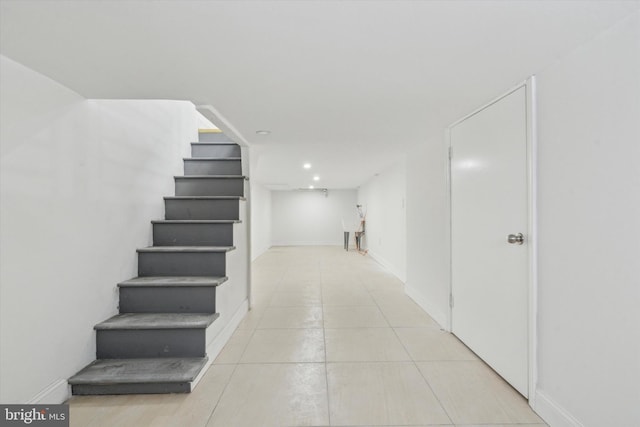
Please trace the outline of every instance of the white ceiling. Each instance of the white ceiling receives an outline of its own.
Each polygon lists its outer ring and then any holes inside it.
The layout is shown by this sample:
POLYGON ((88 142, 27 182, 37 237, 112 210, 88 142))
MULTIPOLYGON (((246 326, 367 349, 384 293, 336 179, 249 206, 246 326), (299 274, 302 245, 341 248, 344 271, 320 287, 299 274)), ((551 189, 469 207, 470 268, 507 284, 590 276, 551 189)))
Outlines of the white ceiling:
POLYGON ((440 143, 445 126, 543 68, 640 7, 637 1, 176 1, 1 1, 0 46, 1 53, 64 84, 87 98, 139 98, 188 99, 197 104, 210 104, 255 148, 251 178, 265 184, 285 184, 293 188, 308 186, 314 173, 322 176, 317 186, 332 188, 355 188, 399 158, 410 146, 422 142, 440 143), (254 134, 260 128, 273 131, 268 137, 254 134), (310 172, 301 168, 304 161, 314 164, 310 172))

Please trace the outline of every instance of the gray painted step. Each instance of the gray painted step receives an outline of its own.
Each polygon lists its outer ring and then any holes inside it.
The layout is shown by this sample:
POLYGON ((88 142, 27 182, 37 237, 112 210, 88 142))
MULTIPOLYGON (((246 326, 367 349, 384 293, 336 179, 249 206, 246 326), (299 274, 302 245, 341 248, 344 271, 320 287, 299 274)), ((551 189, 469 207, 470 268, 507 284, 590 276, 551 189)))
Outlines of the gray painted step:
POLYGON ((237 175, 195 175, 191 176, 178 176, 174 177, 175 181, 175 196, 244 196, 244 185, 245 177, 237 175))
POLYGON ((161 277, 138 277, 118 284, 119 290, 119 313, 215 313, 216 287, 225 282, 227 277, 161 277))
POLYGON ((186 220, 190 219, 197 220, 208 220, 212 219, 229 220, 239 220, 239 201, 244 201, 244 197, 232 196, 176 196, 174 197, 165 197, 165 218, 168 220, 186 220))
POLYGON ((199 142, 233 142, 227 135, 221 132, 199 132, 198 136, 199 142))
POLYGON ((232 246, 224 247, 212 247, 208 246, 196 247, 166 246, 162 247, 153 247, 138 249, 138 276, 226 276, 226 252, 236 248, 232 246))
POLYGON ((154 245, 161 246, 233 246, 233 224, 241 221, 225 220, 166 220, 164 221, 152 221, 153 227, 153 239, 154 245))
POLYGON ((184 158, 184 167, 185 175, 242 175, 242 167, 241 158, 230 157, 226 158, 198 157, 200 158, 184 158))
POLYGON ((219 158, 224 157, 230 157, 234 158, 241 157, 241 148, 238 144, 232 143, 210 142, 200 142, 196 143, 191 143, 191 153, 192 157, 215 157, 219 158))
POLYGON ((127 313, 117 315, 95 326, 96 334, 96 351, 97 359, 176 357, 204 357, 206 350, 206 329, 219 315, 215 314, 172 313, 127 313))
POLYGON ((127 359, 104 359, 95 361, 80 371, 67 381, 72 386, 72 395, 140 394, 177 393, 189 393, 192 389, 192 384, 208 360, 205 356, 201 358, 149 358, 127 359))

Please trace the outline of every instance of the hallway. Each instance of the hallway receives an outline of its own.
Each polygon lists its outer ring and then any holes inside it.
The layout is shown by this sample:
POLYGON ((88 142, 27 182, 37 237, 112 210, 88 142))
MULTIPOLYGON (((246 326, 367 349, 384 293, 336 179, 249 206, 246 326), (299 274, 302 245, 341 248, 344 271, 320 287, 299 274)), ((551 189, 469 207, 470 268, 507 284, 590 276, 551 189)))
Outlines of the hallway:
POLYGON ((546 425, 529 408, 527 402, 454 337, 441 331, 436 323, 403 292, 402 283, 369 257, 335 247, 274 247, 253 262, 253 308, 191 395, 159 395, 76 397, 70 400, 71 426, 178 426, 201 427, 306 426, 379 426, 478 425, 532 427, 546 425))

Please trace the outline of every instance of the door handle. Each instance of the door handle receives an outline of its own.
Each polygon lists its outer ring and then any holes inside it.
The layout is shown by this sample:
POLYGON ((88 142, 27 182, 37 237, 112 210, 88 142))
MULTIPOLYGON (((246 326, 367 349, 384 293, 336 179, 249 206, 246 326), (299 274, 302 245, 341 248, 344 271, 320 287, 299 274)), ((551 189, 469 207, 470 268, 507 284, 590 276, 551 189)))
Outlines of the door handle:
POLYGON ((508 234, 507 239, 508 243, 513 244, 522 245, 524 242, 524 237, 522 233, 517 233, 519 234, 508 234))

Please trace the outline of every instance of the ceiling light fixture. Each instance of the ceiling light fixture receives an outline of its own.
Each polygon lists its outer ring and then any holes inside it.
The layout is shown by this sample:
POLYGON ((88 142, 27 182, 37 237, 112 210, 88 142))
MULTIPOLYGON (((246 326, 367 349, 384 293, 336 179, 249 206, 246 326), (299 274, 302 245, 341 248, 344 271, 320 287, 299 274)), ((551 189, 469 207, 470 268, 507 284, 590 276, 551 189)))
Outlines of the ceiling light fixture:
POLYGON ((271 134, 271 131, 269 130, 258 130, 257 129, 256 134, 261 135, 267 135, 271 134))
POLYGON ((314 189, 314 187, 315 186, 311 185, 307 188, 312 189, 314 189))
POLYGON ((316 176, 313 177, 314 182, 315 181, 319 181, 320 177, 316 175, 316 176))
POLYGON ((309 169, 311 168, 311 164, 309 163, 304 163, 303 166, 304 169, 309 169))

